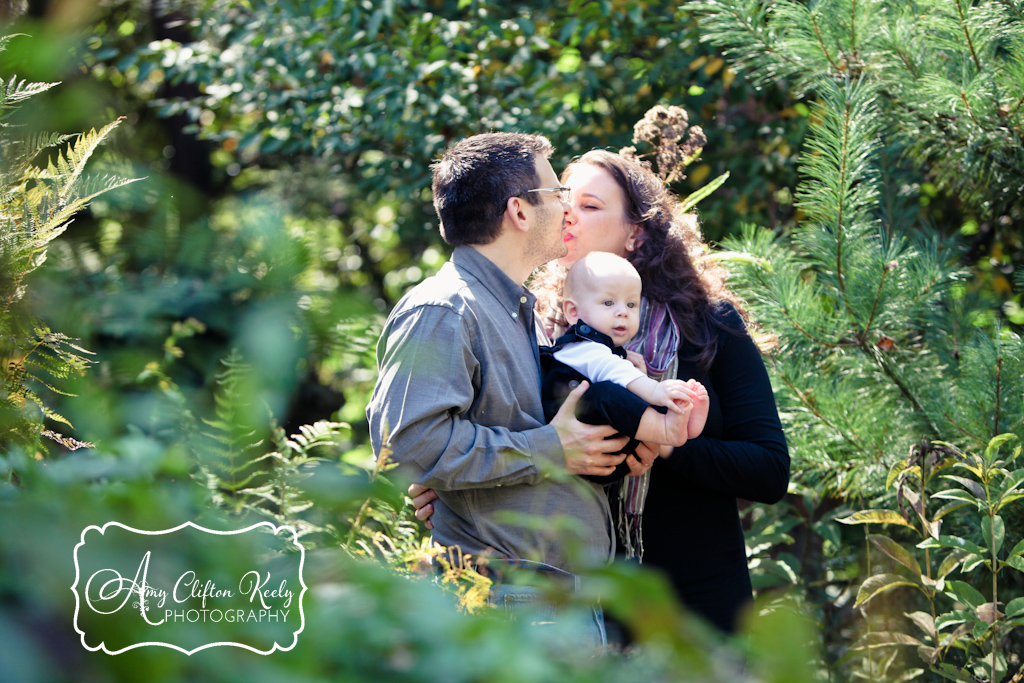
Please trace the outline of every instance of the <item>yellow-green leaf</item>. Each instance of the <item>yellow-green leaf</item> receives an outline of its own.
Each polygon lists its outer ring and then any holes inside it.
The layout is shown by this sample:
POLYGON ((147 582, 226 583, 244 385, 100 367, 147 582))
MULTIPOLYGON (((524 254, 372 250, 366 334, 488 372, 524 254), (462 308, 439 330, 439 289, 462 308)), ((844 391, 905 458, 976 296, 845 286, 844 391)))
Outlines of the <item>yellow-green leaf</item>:
POLYGON ((885 592, 900 586, 909 586, 917 588, 920 590, 920 586, 914 582, 902 576, 894 574, 880 574, 869 577, 860 587, 855 604, 855 607, 862 605, 881 593, 885 592))

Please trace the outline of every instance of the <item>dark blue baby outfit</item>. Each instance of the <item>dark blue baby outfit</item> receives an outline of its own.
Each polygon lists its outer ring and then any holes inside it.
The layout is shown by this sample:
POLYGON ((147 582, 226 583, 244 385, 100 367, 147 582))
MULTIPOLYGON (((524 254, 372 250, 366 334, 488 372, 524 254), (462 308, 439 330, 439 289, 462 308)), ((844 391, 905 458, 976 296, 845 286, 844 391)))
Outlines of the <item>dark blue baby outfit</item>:
MULTIPOLYGON (((643 414, 650 405, 623 386, 610 381, 602 381, 591 384, 578 403, 575 411, 577 419, 583 423, 597 425, 611 425, 621 434, 632 437, 622 452, 633 454, 639 442, 633 437, 638 428, 643 414)), ((555 341, 554 346, 540 346, 540 358, 542 374, 542 402, 546 419, 549 423, 570 392, 582 382, 589 379, 571 367, 555 359, 554 353, 568 344, 585 341, 597 342, 610 348, 615 355, 626 358, 626 351, 621 347, 614 347, 610 337, 592 328, 581 320, 555 341)), ((582 475, 588 480, 603 484, 611 483, 621 479, 629 473, 629 466, 624 460, 610 476, 582 475)), ((667 408, 661 406, 653 406, 658 412, 667 413, 667 408)))

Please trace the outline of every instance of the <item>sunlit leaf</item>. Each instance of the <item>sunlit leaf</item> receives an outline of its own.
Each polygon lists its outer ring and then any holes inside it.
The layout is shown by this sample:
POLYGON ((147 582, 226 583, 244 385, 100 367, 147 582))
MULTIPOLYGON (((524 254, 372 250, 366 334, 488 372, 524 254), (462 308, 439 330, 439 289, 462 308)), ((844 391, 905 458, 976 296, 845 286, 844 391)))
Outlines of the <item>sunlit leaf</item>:
POLYGON ((869 577, 860 587, 854 607, 862 605, 878 595, 885 592, 901 586, 910 586, 920 590, 920 586, 916 583, 902 576, 894 574, 880 574, 869 577))
POLYGON ((978 590, 966 582, 960 581, 948 581, 947 586, 946 593, 960 602, 971 607, 972 609, 976 609, 981 605, 985 603, 985 598, 978 590))
POLYGON ((895 541, 888 537, 879 535, 869 535, 869 540, 873 543, 887 555, 919 576, 923 573, 918 562, 905 548, 895 541))
POLYGON ((916 529, 913 525, 908 522, 897 511, 882 509, 872 509, 855 512, 845 517, 836 519, 837 522, 850 525, 857 524, 877 523, 880 524, 895 524, 916 529))
POLYGON ((1024 597, 1018 597, 1007 603, 1005 610, 1007 617, 1016 617, 1024 614, 1024 597))
POLYGON ((988 444, 985 451, 985 459, 990 463, 995 459, 999 449, 1004 443, 1017 438, 1015 434, 1010 433, 1006 433, 997 436, 991 439, 988 444))

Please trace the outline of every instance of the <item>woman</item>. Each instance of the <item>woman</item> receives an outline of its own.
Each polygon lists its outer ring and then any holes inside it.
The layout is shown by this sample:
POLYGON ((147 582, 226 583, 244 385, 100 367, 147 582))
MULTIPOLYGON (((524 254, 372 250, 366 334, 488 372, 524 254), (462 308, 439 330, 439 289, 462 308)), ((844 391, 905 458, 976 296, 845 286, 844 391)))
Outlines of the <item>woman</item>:
MULTIPOLYGON (((736 499, 776 503, 787 493, 789 473, 789 456, 768 377, 759 351, 746 330, 745 314, 739 301, 725 288, 724 271, 708 257, 694 216, 680 211, 677 201, 653 172, 617 154, 595 149, 566 167, 561 183, 572 188, 571 211, 566 220, 568 254, 536 277, 530 287, 539 295, 538 312, 554 326, 560 324, 558 300, 565 268, 592 251, 607 251, 627 258, 640 274, 644 285, 645 313, 638 342, 648 368, 685 380, 694 378, 709 390, 710 410, 704 432, 664 458, 653 457, 654 450, 647 451, 643 465, 609 494, 620 518, 620 541, 626 552, 667 573, 682 603, 725 632, 734 632, 741 608, 753 598, 736 499)), ((421 520, 429 516, 430 493, 411 487, 421 520)))

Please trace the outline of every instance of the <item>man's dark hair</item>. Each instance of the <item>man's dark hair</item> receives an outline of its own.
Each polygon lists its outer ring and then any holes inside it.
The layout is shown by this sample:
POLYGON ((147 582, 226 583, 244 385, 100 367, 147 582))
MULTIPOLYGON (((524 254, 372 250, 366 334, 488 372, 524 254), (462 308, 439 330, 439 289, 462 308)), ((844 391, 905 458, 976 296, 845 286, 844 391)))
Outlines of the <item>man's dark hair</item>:
POLYGON ((523 195, 530 204, 540 204, 544 199, 535 193, 523 194, 528 190, 538 188, 539 180, 535 161, 536 155, 547 159, 554 149, 546 137, 517 133, 485 133, 461 140, 432 165, 434 206, 441 223, 441 235, 448 244, 489 244, 499 237, 505 205, 510 197, 523 195))

